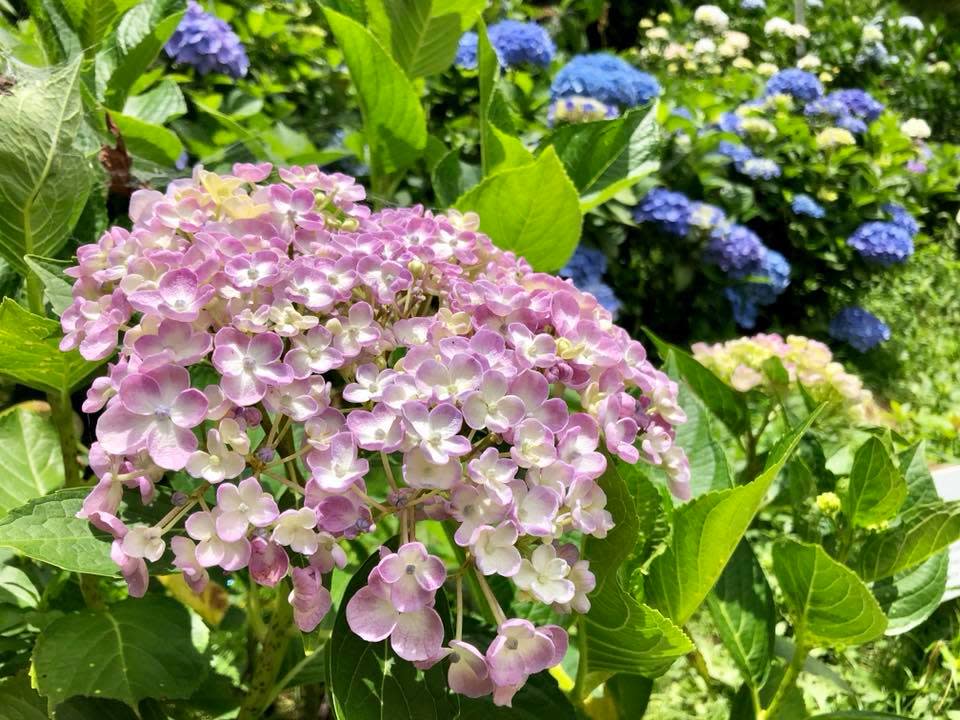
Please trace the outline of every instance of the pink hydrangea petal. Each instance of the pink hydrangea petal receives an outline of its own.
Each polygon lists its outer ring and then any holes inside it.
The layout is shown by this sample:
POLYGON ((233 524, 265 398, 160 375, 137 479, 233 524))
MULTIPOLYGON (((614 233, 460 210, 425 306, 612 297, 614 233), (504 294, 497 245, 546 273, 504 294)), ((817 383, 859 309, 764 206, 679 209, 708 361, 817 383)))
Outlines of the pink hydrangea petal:
POLYGON ((425 660, 438 654, 443 643, 443 625, 440 617, 434 609, 429 607, 424 607, 416 611, 400 613, 394 628, 390 635, 391 646, 398 656, 408 661, 425 660))
POLYGON ((397 624, 399 615, 388 596, 384 595, 380 588, 368 585, 358 591, 347 603, 346 614, 348 623, 352 631, 365 640, 372 642, 380 641, 390 636, 397 624))

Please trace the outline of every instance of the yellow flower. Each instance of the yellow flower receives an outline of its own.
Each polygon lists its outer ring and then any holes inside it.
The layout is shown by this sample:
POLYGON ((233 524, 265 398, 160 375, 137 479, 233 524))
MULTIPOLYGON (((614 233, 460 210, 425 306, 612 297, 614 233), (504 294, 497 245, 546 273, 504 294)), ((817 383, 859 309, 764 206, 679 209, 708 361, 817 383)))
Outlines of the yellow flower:
POLYGON ((853 135, 850 131, 843 128, 834 127, 829 127, 819 132, 816 137, 816 144, 819 149, 831 149, 837 147, 855 145, 856 141, 853 135))
POLYGON ((654 22, 648 18, 643 18, 639 23, 640 28, 650 28, 654 27, 654 22))

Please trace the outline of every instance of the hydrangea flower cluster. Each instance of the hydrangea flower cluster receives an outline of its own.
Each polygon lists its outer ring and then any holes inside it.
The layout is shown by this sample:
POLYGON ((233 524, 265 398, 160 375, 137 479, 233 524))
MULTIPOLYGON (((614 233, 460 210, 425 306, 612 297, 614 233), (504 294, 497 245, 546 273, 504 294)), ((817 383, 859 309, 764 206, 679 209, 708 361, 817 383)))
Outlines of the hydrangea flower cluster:
POLYGON ((876 100, 866 91, 859 89, 842 89, 831 92, 823 97, 808 103, 804 108, 804 114, 809 117, 828 117, 836 125, 853 133, 858 134, 865 132, 868 124, 878 119, 884 109, 884 105, 876 100))
POLYGON ((897 222, 870 221, 862 224, 847 239, 847 244, 855 250, 867 261, 885 266, 904 262, 914 253, 914 243, 910 232, 897 222))
POLYGON ((764 306, 772 305, 787 288, 790 282, 791 266, 783 255, 765 247, 762 256, 754 263, 748 267, 740 282, 725 289, 723 293, 730 303, 735 322, 741 327, 751 328, 756 325, 759 309, 764 306))
POLYGON ((552 127, 559 124, 568 123, 576 123, 602 120, 615 118, 619 116, 619 111, 617 107, 602 102, 593 98, 581 96, 569 96, 554 100, 548 108, 547 119, 548 125, 552 127))
POLYGON ((773 380, 764 370, 764 363, 773 358, 779 359, 787 372, 792 390, 797 390, 799 385, 818 403, 827 402, 847 417, 862 421, 879 417, 881 412, 869 390, 865 389, 861 380, 857 375, 846 371, 842 364, 834 360, 829 347, 821 342, 801 336, 790 335, 785 338, 777 334, 758 334, 715 344, 696 343, 692 348, 694 357, 727 384, 742 392, 757 389, 774 397, 776 388, 773 380))
POLYGON ((794 213, 798 215, 802 215, 816 219, 821 219, 825 217, 826 213, 825 209, 811 197, 805 194, 798 194, 793 199, 791 203, 791 208, 794 213))
POLYGON ((273 168, 268 164, 239 164, 226 176, 195 169, 192 177, 172 182, 165 191, 138 190, 130 201, 131 230, 113 227, 95 244, 79 247, 72 306, 62 316, 64 350, 76 348, 91 361, 118 355, 89 391, 83 410, 100 414, 89 458, 98 481, 78 514, 113 535, 112 555, 135 597, 146 592, 149 565, 170 551, 187 584, 201 591, 213 566, 231 572, 247 568, 254 582, 271 587, 290 576, 292 614, 302 631, 313 630, 332 604, 322 576, 347 562, 341 543, 381 525, 398 528, 399 548, 381 551, 380 561, 344 610, 350 626, 362 639, 389 640, 397 656, 425 667, 450 656, 450 686, 468 695, 492 694, 504 705, 529 676, 561 660, 568 644, 563 629, 506 617, 486 583, 487 575, 508 577, 523 593, 559 612, 585 612, 595 580, 567 534, 604 536, 613 524, 599 480, 610 458, 662 466, 678 496, 688 497, 689 467, 673 430, 684 418, 674 382, 651 365, 641 344, 630 339, 595 298, 557 277, 538 273, 479 233, 476 215, 436 214, 417 207, 371 212, 353 178, 308 167, 273 168), (465 572, 474 572, 499 623, 497 637, 484 652, 457 636, 446 639, 433 600, 445 583, 459 587, 465 572), (154 503, 167 471, 180 471, 193 487, 178 485, 169 514, 154 525, 126 525, 116 514, 126 488, 154 503), (448 569, 418 538, 418 520, 446 520, 470 559, 464 568, 448 569))
MULTIPOLYGON (((529 65, 537 67, 545 67, 549 66, 556 52, 556 47, 546 30, 536 23, 504 20, 489 26, 488 37, 502 67, 513 68, 529 65)), ((455 61, 457 65, 466 69, 473 69, 477 67, 478 34, 472 31, 464 34, 459 41, 455 61)))
POLYGON ((769 79, 766 85, 765 92, 766 96, 785 94, 790 96, 799 102, 805 103, 814 101, 823 96, 824 91, 823 86, 817 76, 812 73, 796 68, 790 68, 778 72, 769 79))
POLYGON ((567 278, 580 290, 591 293, 603 307, 615 317, 622 304, 610 286, 603 281, 603 277, 607 269, 607 259, 603 252, 595 248, 581 244, 567 263, 558 273, 562 277, 567 278))
POLYGON ((654 223, 660 226, 665 232, 680 237, 684 237, 689 233, 691 204, 689 198, 682 193, 658 187, 652 189, 642 198, 634 209, 633 213, 635 221, 639 223, 654 223))
POLYGON ((908 233, 911 238, 915 237, 918 233, 920 228, 916 219, 901 205, 894 203, 887 203, 882 208, 884 212, 891 216, 891 222, 901 228, 908 233))
POLYGON ((575 56, 556 73, 551 86, 551 100, 573 96, 585 96, 622 109, 628 109, 648 103, 660 94, 660 86, 652 76, 637 69, 619 57, 608 53, 594 53, 575 56))
POLYGON ((181 21, 164 48, 167 55, 176 62, 193 66, 202 74, 213 72, 223 73, 235 78, 243 77, 248 73, 249 61, 244 47, 239 38, 225 21, 207 12, 194 0, 188 0, 186 11, 181 21))
POLYGON ((865 309, 857 306, 849 306, 842 309, 831 321, 828 328, 829 335, 833 338, 847 343, 863 354, 889 339, 891 335, 890 328, 877 316, 865 309))

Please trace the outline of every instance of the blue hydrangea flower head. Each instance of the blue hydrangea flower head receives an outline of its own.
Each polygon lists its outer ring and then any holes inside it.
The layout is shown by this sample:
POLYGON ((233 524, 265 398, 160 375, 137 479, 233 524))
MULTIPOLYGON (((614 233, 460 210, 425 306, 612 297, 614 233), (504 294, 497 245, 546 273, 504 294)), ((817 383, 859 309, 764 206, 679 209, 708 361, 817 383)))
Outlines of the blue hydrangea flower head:
POLYGON ((607 269, 607 257, 601 250, 580 243, 566 265, 557 273, 562 277, 571 279, 578 288, 582 288, 593 283, 600 281, 607 269))
MULTIPOLYGON (((556 47, 546 30, 536 23, 511 20, 504 20, 488 27, 488 37, 502 67, 511 68, 529 65, 540 67, 548 67, 556 52, 556 47)), ((478 36, 476 32, 466 32, 460 39, 455 57, 455 64, 466 69, 477 68, 478 36)))
POLYGON ((551 100, 574 95, 589 96, 608 104, 624 108, 629 108, 645 104, 660 94, 660 86, 652 76, 637 69, 619 57, 608 53, 595 53, 575 56, 557 72, 551 86, 551 100))
POLYGON ((854 61, 855 66, 859 67, 865 65, 874 64, 881 67, 892 63, 892 59, 887 49, 883 43, 879 42, 864 45, 859 51, 854 61))
POLYGON ((756 11, 762 11, 766 9, 766 4, 765 0, 741 0, 740 7, 742 10, 751 12, 756 11))
POLYGON ((672 109, 670 113, 671 115, 683 118, 690 121, 694 121, 694 116, 688 108, 679 106, 672 109))
POLYGON ((468 31, 462 35, 459 41, 454 61, 457 66, 466 69, 476 69, 478 62, 478 34, 472 31, 468 31))
POLYGON ((746 328, 754 327, 760 307, 773 304, 789 285, 791 269, 789 262, 778 252, 767 249, 762 258, 751 268, 745 282, 726 288, 724 294, 730 303, 736 324, 746 328))
POLYGON ((797 68, 789 68, 776 73, 768 80, 764 95, 786 94, 792 96, 797 102, 810 102, 823 96, 824 90, 820 81, 814 74, 797 68))
POLYGON ((901 205, 894 203, 887 203, 882 208, 887 214, 891 216, 891 222, 904 230, 913 238, 919 231, 919 225, 915 218, 901 205))
POLYGON ((722 231, 714 233, 704 250, 704 260, 720 269, 734 279, 741 279, 755 269, 768 250, 757 235, 745 226, 734 224, 722 231))
POLYGON ((847 244, 854 249, 867 261, 886 266, 903 262, 913 254, 914 250, 913 240, 908 231, 893 222, 873 221, 861 224, 847 240, 847 244))
POLYGON ((641 223, 649 222, 658 224, 668 233, 681 237, 685 237, 689 231, 690 199, 682 193, 670 191, 664 188, 652 188, 640 201, 634 209, 634 218, 636 222, 641 223))
POLYGON ((742 120, 736 113, 730 112, 725 112, 718 118, 717 125, 721 131, 730 133, 740 135, 742 131, 742 120))
POLYGON ((772 159, 752 157, 736 163, 737 170, 743 174, 753 179, 771 180, 780 177, 781 171, 778 165, 772 159))
POLYGON ((751 149, 745 145, 724 140, 717 145, 716 153, 724 156, 735 162, 740 163, 755 157, 751 149))
POLYGON ((597 300, 599 304, 611 313, 615 318, 623 304, 616 295, 612 288, 604 282, 598 280, 581 286, 574 282, 580 290, 592 294, 597 300))
POLYGON ((891 335, 890 329, 882 320, 872 313, 858 306, 849 306, 842 309, 831 321, 828 328, 828 332, 831 337, 849 344, 861 353, 866 352, 889 339, 891 335))
POLYGON ((181 21, 164 48, 167 55, 176 62, 194 66, 200 74, 219 72, 237 78, 245 76, 249 68, 249 61, 244 47, 239 38, 225 21, 204 11, 198 3, 193 0, 188 0, 187 9, 181 21))
POLYGON ((879 118, 884 109, 884 105, 875 99, 867 92, 861 89, 842 89, 831 92, 826 98, 835 100, 843 105, 848 113, 869 123, 879 118))
POLYGON ((791 204, 791 208, 794 213, 798 215, 802 215, 817 219, 822 219, 826 213, 824 208, 811 197, 805 194, 797 194, 794 198, 791 204))

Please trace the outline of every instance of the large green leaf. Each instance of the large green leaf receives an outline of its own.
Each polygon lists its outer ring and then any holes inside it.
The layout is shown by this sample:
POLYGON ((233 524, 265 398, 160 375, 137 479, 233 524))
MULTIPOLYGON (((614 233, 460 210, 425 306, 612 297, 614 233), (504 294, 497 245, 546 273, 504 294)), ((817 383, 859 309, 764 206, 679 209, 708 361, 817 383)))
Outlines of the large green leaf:
POLYGON ((64 310, 73 302, 72 289, 72 280, 63 274, 63 270, 75 264, 73 261, 52 259, 31 255, 25 255, 24 260, 29 269, 39 278, 44 287, 45 298, 57 315, 61 315, 64 310))
POLYGON ((829 557, 821 546, 785 540, 774 544, 772 557, 773 569, 782 591, 797 635, 807 643, 816 646, 849 646, 867 642, 881 635, 887 626, 887 620, 873 595, 854 572, 829 557))
POLYGON ((76 139, 83 122, 80 91, 80 57, 67 64, 44 71, 25 71, 9 95, 0 95, 0 190, 0 255, 23 275, 28 271, 22 257, 27 254, 54 256, 64 245, 84 206, 92 184, 93 170, 91 163, 78 149, 76 139))
POLYGON ((657 170, 659 162, 656 158, 659 140, 659 127, 656 122, 656 110, 636 109, 616 119, 564 125, 545 137, 539 147, 540 152, 548 146, 554 147, 581 196, 581 205, 584 212, 594 208, 657 170))
POLYGON ((645 327, 644 332, 650 337, 664 361, 668 361, 668 356, 671 352, 675 355, 676 370, 711 412, 735 435, 742 435, 750 429, 750 421, 745 395, 728 386, 708 369, 695 360, 691 355, 680 348, 663 340, 645 327))
POLYGON ((916 565, 942 550, 960 538, 960 501, 947 503, 939 502, 915 506, 903 515, 897 525, 887 530, 869 536, 864 542, 852 564, 863 579, 869 581, 889 576, 916 565))
POLYGON ((31 687, 29 678, 25 673, 18 676, 9 676, 0 681, 0 706, 3 710, 4 720, 48 720, 47 703, 31 687))
POLYGON ((730 489, 705 493, 676 510, 673 517, 673 529, 670 547, 652 562, 646 586, 648 602, 680 625, 686 623, 703 601, 714 585, 754 517, 775 478, 821 411, 822 406, 808 416, 804 422, 785 436, 772 450, 765 471, 749 484, 730 489))
MULTIPOLYGON (((346 618, 346 605, 356 592, 367 584, 367 577, 381 557, 375 551, 354 574, 344 591, 327 648, 327 688, 337 717, 352 720, 446 720, 457 716, 457 699, 447 691, 444 664, 439 663, 421 673, 412 664, 397 657, 390 647, 389 640, 370 644, 351 631, 346 618)), ((437 610, 447 627, 449 615, 444 593, 437 594, 437 610)))
POLYGON ((427 137, 425 117, 414 86, 394 60, 380 44, 371 32, 352 19, 326 7, 324 13, 342 51, 357 92, 375 172, 382 174, 404 169, 413 163, 425 150, 427 137))
POLYGON ((584 694, 616 673, 656 677, 666 671, 675 660, 691 650, 693 646, 682 630, 656 610, 639 602, 626 592, 619 570, 637 546, 638 537, 651 529, 640 526, 635 497, 630 492, 630 488, 649 484, 636 467, 611 461, 599 483, 607 497, 607 508, 614 517, 615 526, 604 539, 588 537, 584 552, 598 583, 590 597, 591 609, 581 619, 581 632, 585 633, 585 642, 581 643, 580 663, 585 663, 584 694))
POLYGON ((118 17, 135 4, 135 0, 82 0, 83 9, 82 18, 78 28, 78 34, 86 51, 96 50, 108 35, 118 17))
POLYGON ((762 687, 767 676, 772 658, 775 635, 776 615, 772 590, 748 542, 742 539, 708 598, 707 603, 719 635, 741 672, 746 682, 756 688, 762 687))
POLYGON ((105 576, 117 575, 117 568, 110 557, 110 539, 96 531, 86 520, 75 517, 89 491, 83 488, 65 489, 33 500, 21 507, 13 510, 0 520, 0 546, 14 549, 33 559, 72 571, 105 576))
POLYGON ((191 641, 190 615, 183 605, 163 596, 143 599, 128 599, 100 611, 82 611, 69 614, 52 623, 41 633, 34 650, 33 661, 38 689, 53 705, 77 695, 120 700, 136 708, 140 700, 148 697, 182 699, 189 697, 202 681, 207 669, 206 663, 191 641))
POLYGON ((85 361, 76 350, 65 352, 59 351, 59 341, 61 334, 59 323, 33 314, 22 308, 12 298, 4 298, 0 307, 0 372, 27 386, 46 391, 61 392, 73 390, 101 364, 85 361))
POLYGON ((62 486, 64 482, 64 470, 57 431, 49 417, 22 407, 16 407, 0 415, 0 518, 30 500, 44 495, 62 486))
POLYGON ((486 4, 485 0, 367 0, 367 10, 371 29, 383 45, 389 49, 400 67, 412 78, 430 75, 442 72, 452 64, 462 31, 474 23, 486 4))
POLYGON ((723 447, 717 440, 712 425, 713 420, 705 405, 693 391, 680 374, 675 353, 669 353, 663 370, 679 384, 678 403, 687 415, 687 421, 677 426, 675 442, 685 451, 689 462, 691 494, 695 497, 709 491, 729 488, 733 486, 729 467, 723 447))
POLYGON ((938 493, 927 463, 925 443, 921 441, 899 454, 900 471, 904 478, 908 489, 907 499, 904 506, 910 508, 916 505, 924 505, 937 502, 941 499, 938 493))
POLYGON ((123 115, 134 117, 146 122, 161 125, 174 118, 184 115, 188 110, 182 92, 176 82, 169 78, 165 78, 147 92, 127 98, 123 108, 123 115))
POLYGON ((922 623, 940 605, 945 591, 949 564, 949 556, 947 551, 942 551, 915 567, 874 583, 872 592, 888 618, 887 635, 897 635, 906 632, 922 623))
POLYGON ((160 125, 144 121, 138 118, 118 113, 110 113, 112 118, 131 155, 159 165, 173 167, 185 148, 176 133, 160 125))
POLYGON ((118 109, 123 108, 130 91, 136 81, 156 58, 179 24, 184 14, 185 0, 144 0, 124 14, 115 31, 96 58, 96 82, 99 96, 109 108, 118 109))
POLYGON ((549 147, 535 162, 526 166, 502 171, 485 179, 458 199, 456 206, 460 211, 476 211, 480 217, 480 228, 502 249, 511 250, 525 257, 535 269, 547 271, 561 268, 573 253, 579 240, 582 220, 576 190, 566 174, 554 150, 549 147))
POLYGON ((907 484, 889 455, 882 441, 876 437, 871 437, 857 449, 851 471, 848 491, 845 496, 844 511, 848 519, 856 526, 866 527, 886 521, 895 516, 907 497, 907 484))

